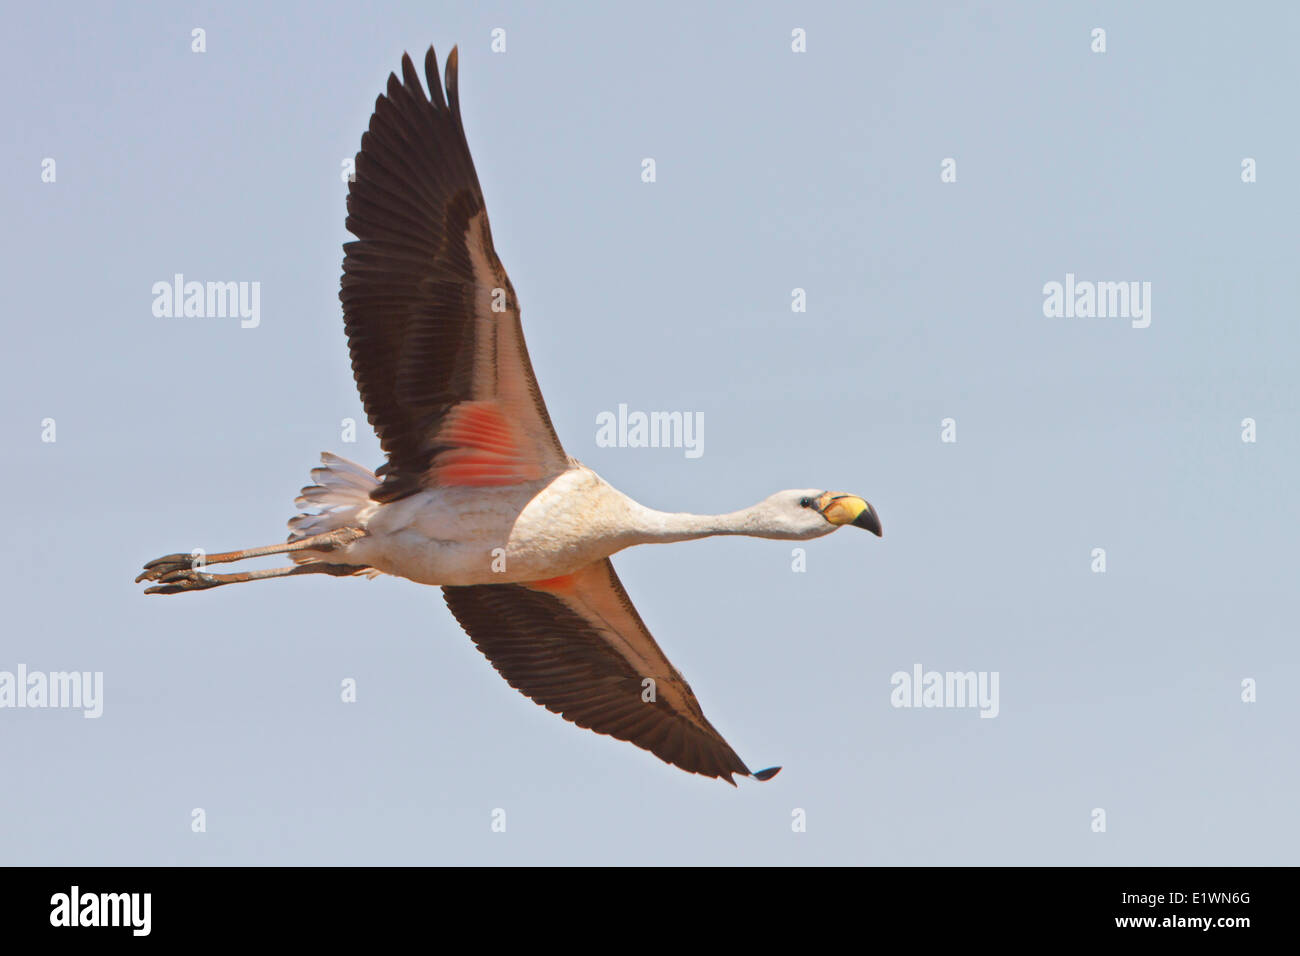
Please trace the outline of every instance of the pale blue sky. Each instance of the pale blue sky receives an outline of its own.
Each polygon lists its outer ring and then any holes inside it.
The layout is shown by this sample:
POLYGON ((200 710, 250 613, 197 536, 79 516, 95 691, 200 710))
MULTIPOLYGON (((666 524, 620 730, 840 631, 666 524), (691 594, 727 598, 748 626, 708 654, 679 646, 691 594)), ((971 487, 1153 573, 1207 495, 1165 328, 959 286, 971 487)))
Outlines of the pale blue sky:
POLYGON ((104 671, 104 714, 0 709, 0 862, 76 864, 381 863, 1292 863, 1297 857, 1297 441, 1297 12, 1293 4, 664 4, 592 11, 588 4, 43 4, 12 8, 0 45, 6 330, 0 409, 7 508, 0 669, 104 671), (809 544, 807 573, 791 573, 790 543, 729 539, 636 550, 614 559, 633 600, 716 724, 750 766, 785 765, 773 782, 732 787, 679 772, 633 746, 575 729, 509 689, 456 626, 436 590, 397 580, 296 579, 148 600, 131 580, 144 560, 179 549, 218 550, 276 542, 321 449, 379 465, 373 434, 342 444, 339 419, 359 415, 337 299, 345 209, 339 162, 353 154, 390 69, 429 44, 460 47, 462 109, 500 253, 519 295, 535 370, 565 447, 630 495, 665 510, 730 511, 784 487, 829 487, 867 496, 883 517, 884 540, 849 530, 809 544), (923 667, 1000 673, 1000 715, 890 707, 891 673, 923 667), (1152 282, 1152 323, 1043 317, 1041 288, 1066 276, 1152 282), (261 282, 261 321, 154 318, 150 287, 180 271, 193 279, 261 282), (706 453, 596 447, 595 416, 618 408, 703 412, 706 453), (1242 157, 1257 159, 1258 183, 1241 183, 1242 157), (808 53, 790 52, 792 28, 807 29, 808 53), (207 53, 189 52, 194 26, 207 29, 207 53), (808 312, 790 312, 792 288, 807 289, 808 312), (939 182, 944 157, 957 159, 958 182, 939 182), (1107 53, 1090 52, 1092 28, 1107 29, 1107 53), (1258 703, 1240 702, 1242 679, 1258 681, 1258 703), (338 701, 346 677, 358 681, 358 703, 338 701), (506 29, 507 53, 489 51, 492 28, 506 29), (1089 832, 1094 807, 1107 810, 1107 833, 1089 832), (207 833, 189 831, 193 807, 207 811, 207 833), (1107 573, 1090 572, 1093 548, 1107 549, 1107 573), (1242 418, 1258 421, 1258 442, 1241 442, 1242 418), (645 156, 656 158, 658 182, 639 181, 645 156), (57 182, 41 183, 42 158, 57 160, 57 182), (939 442, 946 417, 957 420, 958 442, 939 442), (41 442, 42 419, 57 420, 57 443, 41 442), (807 811, 807 833, 791 833, 792 809, 807 811), (489 830, 496 807, 507 810, 507 833, 489 830))

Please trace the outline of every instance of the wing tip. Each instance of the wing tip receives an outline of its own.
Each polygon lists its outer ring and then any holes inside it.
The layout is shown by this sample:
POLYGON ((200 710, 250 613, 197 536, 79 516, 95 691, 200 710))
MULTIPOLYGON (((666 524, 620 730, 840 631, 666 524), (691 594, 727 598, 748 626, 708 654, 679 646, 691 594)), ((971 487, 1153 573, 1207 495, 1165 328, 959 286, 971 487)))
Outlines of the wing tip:
POLYGON ((432 43, 425 52, 424 63, 425 75, 430 94, 430 100, 437 109, 446 111, 447 105, 443 90, 436 52, 432 43))
MULTIPOLYGON (((458 45, 453 45, 444 64, 444 69, 440 74, 435 47, 430 43, 424 55, 425 81, 429 88, 429 100, 436 108, 444 110, 449 108, 458 115, 459 111, 457 82, 458 64, 458 45)), ((402 61, 403 76, 408 86, 413 86, 423 98, 424 91, 409 54, 404 51, 402 61)))
POLYGON ((749 774, 756 780, 763 782, 768 781, 779 773, 782 768, 781 766, 774 766, 749 774))
POLYGON ((449 106, 454 115, 459 119, 460 114, 458 84, 458 46, 454 44, 444 65, 446 95, 449 106))

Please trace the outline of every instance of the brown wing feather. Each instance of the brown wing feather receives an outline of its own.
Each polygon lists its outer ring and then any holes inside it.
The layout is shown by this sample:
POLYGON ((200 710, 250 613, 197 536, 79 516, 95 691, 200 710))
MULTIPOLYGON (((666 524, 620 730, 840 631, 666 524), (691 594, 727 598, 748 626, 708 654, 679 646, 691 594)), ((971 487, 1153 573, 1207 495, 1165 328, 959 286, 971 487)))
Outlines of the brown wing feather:
POLYGON ((608 558, 568 577, 531 585, 509 584, 442 588, 448 607, 477 646, 512 687, 578 726, 634 743, 686 771, 733 782, 733 773, 769 780, 779 767, 753 774, 704 715, 689 685, 659 648, 630 601, 608 558), (654 679, 654 702, 643 700, 645 677, 654 679))
POLYGON ((498 476, 546 474, 562 470, 567 462, 535 381, 525 345, 513 288, 493 248, 484 200, 465 138, 458 101, 456 49, 447 60, 445 100, 432 47, 424 60, 431 101, 409 56, 402 56, 402 81, 390 74, 386 95, 378 96, 349 187, 347 228, 358 240, 346 244, 340 295, 355 379, 366 411, 388 457, 375 498, 391 501, 438 482, 437 456, 455 445, 441 431, 448 415, 459 403, 491 404, 492 421, 506 420, 519 427, 518 447, 499 454, 476 467, 498 476))

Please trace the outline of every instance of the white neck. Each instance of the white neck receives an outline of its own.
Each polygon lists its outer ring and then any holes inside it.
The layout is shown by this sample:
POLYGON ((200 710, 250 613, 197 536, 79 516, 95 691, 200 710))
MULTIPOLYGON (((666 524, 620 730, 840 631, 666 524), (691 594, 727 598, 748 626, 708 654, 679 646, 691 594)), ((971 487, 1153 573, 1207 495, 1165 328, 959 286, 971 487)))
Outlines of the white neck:
POLYGON ((661 543, 691 540, 720 535, 740 535, 753 537, 787 539, 792 537, 789 529, 773 523, 770 515, 760 504, 742 510, 718 515, 699 515, 687 513, 668 513, 638 506, 635 535, 638 543, 661 543))

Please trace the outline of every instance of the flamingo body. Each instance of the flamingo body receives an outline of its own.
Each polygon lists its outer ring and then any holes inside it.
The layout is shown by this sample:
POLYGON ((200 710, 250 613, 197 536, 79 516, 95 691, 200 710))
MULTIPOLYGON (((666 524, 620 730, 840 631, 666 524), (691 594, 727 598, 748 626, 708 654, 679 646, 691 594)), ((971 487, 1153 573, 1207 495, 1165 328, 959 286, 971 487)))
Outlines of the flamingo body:
POLYGON ((881 534, 879 517, 862 497, 812 488, 783 490, 748 508, 718 516, 662 512, 640 505, 565 453, 549 417, 528 358, 515 291, 493 247, 486 209, 461 122, 455 48, 447 61, 445 96, 432 48, 425 57, 428 95, 409 56, 376 102, 349 187, 347 228, 358 238, 346 245, 340 295, 355 381, 387 459, 377 473, 328 452, 300 494, 286 544, 207 555, 210 566, 284 552, 295 563, 285 568, 216 575, 179 552, 150 561, 137 579, 151 582, 146 593, 173 594, 296 574, 392 575, 441 588, 451 613, 509 685, 579 726, 626 740, 689 772, 733 782, 736 774, 767 780, 780 768, 751 771, 704 715, 692 689, 654 640, 615 573, 609 556, 631 546, 733 534, 792 541, 817 538, 849 524, 881 534))

